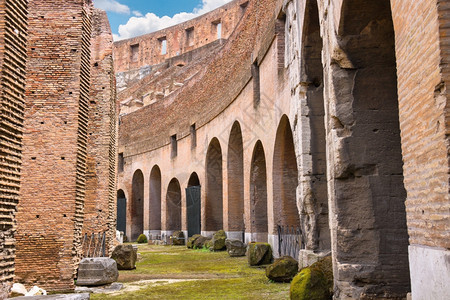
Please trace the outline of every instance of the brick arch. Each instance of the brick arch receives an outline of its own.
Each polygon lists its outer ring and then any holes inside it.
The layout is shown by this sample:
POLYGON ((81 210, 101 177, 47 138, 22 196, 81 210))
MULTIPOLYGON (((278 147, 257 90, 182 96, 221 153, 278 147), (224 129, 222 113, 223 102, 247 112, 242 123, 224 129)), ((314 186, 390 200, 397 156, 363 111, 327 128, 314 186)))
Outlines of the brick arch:
POLYGON ((302 37, 302 85, 306 99, 303 103, 307 107, 301 108, 309 112, 303 116, 305 122, 300 123, 302 135, 309 136, 311 139, 304 139, 302 143, 301 159, 302 165, 300 176, 302 183, 299 202, 300 216, 300 221, 306 249, 316 251, 330 250, 331 246, 328 212, 328 199, 326 165, 326 146, 324 93, 323 68, 321 58, 323 43, 320 33, 320 24, 317 0, 307 0, 305 8, 305 13, 302 37))
POLYGON ((167 189, 166 200, 166 231, 174 231, 181 230, 181 189, 179 181, 174 177, 170 182, 167 189))
POLYGON ((149 226, 150 234, 152 235, 156 234, 157 236, 160 232, 161 228, 161 187, 162 189, 161 182, 161 171, 158 165, 155 165, 152 169, 150 174, 149 191, 149 226))
POLYGON ((232 235, 241 238, 245 228, 243 214, 244 216, 244 181, 243 158, 243 141, 241 127, 238 121, 235 121, 232 127, 229 138, 228 146, 227 169, 228 209, 227 232, 232 235))
POLYGON ((330 182, 331 221, 332 235, 337 242, 333 245, 337 270, 335 277, 336 290, 344 297, 349 296, 357 298, 367 295, 371 297, 404 298, 410 287, 408 260, 408 241, 405 206, 406 193, 403 182, 403 169, 399 123, 395 45, 395 37, 389 0, 372 1, 346 0, 342 5, 338 39, 346 61, 339 62, 332 71, 332 81, 336 103, 336 115, 330 116, 335 143, 330 147, 331 155, 334 159, 330 182), (346 269, 344 278, 340 269, 344 265, 353 265, 351 269, 346 269), (362 268, 366 270, 364 274, 364 286, 360 286, 362 268))
POLYGON ((144 177, 142 171, 138 169, 134 172, 132 180, 132 190, 130 208, 131 235, 130 237, 131 241, 135 241, 139 235, 143 233, 144 217, 143 219, 144 209, 144 177))
POLYGON ((265 152, 261 141, 258 140, 255 145, 253 152, 251 161, 250 180, 250 225, 251 241, 260 242, 267 242, 268 226, 267 188, 267 176, 265 152))
POLYGON ((273 232, 276 233, 276 225, 300 227, 299 215, 296 200, 296 191, 298 183, 298 177, 297 162, 296 158, 292 132, 289 120, 287 116, 283 115, 279 123, 277 131, 274 149, 273 164, 273 202, 274 224, 273 232))
POLYGON ((125 193, 124 190, 120 189, 118 191, 117 189, 116 200, 116 229, 125 233, 126 233, 126 225, 127 219, 126 221, 127 207, 127 198, 125 193))
POLYGON ((206 160, 206 173, 205 206, 205 220, 202 219, 202 224, 204 224, 204 231, 216 231, 222 229, 223 225, 223 182, 222 153, 220 143, 217 138, 213 138, 210 143, 207 151, 206 160))

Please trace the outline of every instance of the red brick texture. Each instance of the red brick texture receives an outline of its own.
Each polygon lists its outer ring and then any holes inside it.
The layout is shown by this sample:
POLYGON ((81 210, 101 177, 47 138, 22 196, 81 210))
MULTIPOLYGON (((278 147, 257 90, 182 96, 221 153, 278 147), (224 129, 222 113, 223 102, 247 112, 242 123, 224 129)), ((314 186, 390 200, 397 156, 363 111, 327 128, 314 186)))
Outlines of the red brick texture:
POLYGON ((24 102, 27 30, 27 10, 28 2, 24 0, 0 0, 0 7, 0 299, 6 298, 13 279, 14 273, 15 244, 14 233, 16 229, 16 223, 15 218, 19 196, 21 161, 24 106, 24 102))
POLYGON ((94 9, 92 16, 91 65, 91 84, 89 112, 87 159, 86 196, 84 210, 83 235, 95 233, 106 232, 107 254, 112 250, 115 234, 116 204, 116 181, 117 113, 115 87, 115 80, 112 55, 112 36, 106 13, 100 10, 94 9))

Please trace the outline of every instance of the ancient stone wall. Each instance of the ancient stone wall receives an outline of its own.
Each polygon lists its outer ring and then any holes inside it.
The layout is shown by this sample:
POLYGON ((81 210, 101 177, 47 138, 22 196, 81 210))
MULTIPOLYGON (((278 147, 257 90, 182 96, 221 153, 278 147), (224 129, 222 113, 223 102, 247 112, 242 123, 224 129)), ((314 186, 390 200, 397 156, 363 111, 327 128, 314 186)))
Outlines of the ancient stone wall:
POLYGON ((74 0, 63 2, 52 0, 29 0, 29 40, 27 49, 29 57, 27 64, 28 73, 26 82, 23 165, 23 182, 17 217, 18 224, 17 235, 16 281, 24 283, 28 286, 37 285, 43 288, 53 290, 67 290, 73 288, 81 243, 81 234, 86 186, 86 169, 90 88, 90 51, 92 2, 85 0, 74 0))
POLYGON ((116 42, 114 45, 114 55, 116 71, 117 73, 159 64, 172 57, 181 55, 192 50, 206 45, 218 39, 227 39, 231 34, 244 13, 249 0, 236 0, 206 14, 186 22, 156 32, 133 38, 116 42), (165 41, 166 45, 163 52, 163 41, 165 41))
POLYGON ((1 0, 0 5, 0 124, 0 262, 0 299, 6 298, 13 281, 14 273, 15 244, 14 233, 17 227, 15 218, 19 199, 23 125, 26 64, 27 20, 28 0, 1 0))
POLYGON ((115 89, 115 78, 112 55, 112 36, 106 13, 101 10, 94 9, 92 16, 91 65, 91 73, 88 136, 87 161, 86 196, 84 209, 83 236, 102 233, 106 233, 106 256, 111 251, 112 243, 115 236, 116 202, 116 179, 117 133, 117 107, 115 89))

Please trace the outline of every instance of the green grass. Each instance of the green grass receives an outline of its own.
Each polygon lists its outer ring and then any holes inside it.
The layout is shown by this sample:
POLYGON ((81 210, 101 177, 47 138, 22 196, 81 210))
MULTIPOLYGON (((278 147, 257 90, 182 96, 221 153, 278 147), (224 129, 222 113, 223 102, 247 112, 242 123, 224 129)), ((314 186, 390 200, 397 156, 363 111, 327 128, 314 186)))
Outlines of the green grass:
POLYGON ((232 258, 225 252, 211 252, 200 249, 194 250, 183 247, 139 245, 140 259, 136 265, 136 270, 128 271, 120 271, 119 282, 123 282, 125 286, 121 292, 114 294, 97 294, 91 295, 91 299, 226 299, 289 299, 289 284, 273 283, 266 278, 264 268, 249 267, 245 257, 232 258), (192 280, 172 283, 164 282, 164 279, 192 280), (155 280, 152 282, 137 283, 143 280, 155 280))

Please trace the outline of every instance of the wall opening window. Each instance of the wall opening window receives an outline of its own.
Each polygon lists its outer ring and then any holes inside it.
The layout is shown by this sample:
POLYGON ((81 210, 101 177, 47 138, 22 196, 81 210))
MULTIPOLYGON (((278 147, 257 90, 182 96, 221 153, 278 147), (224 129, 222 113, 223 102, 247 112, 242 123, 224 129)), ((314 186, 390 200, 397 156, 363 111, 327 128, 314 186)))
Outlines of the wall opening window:
POLYGON ((131 48, 131 61, 133 62, 137 62, 139 57, 139 44, 135 44, 130 46, 131 48))
POLYGON ((161 55, 163 55, 167 54, 167 41, 166 37, 162 37, 158 39, 160 43, 161 49, 161 55))
POLYGON ((217 20, 213 22, 212 21, 213 29, 213 34, 215 31, 217 39, 221 39, 222 37, 222 25, 221 20, 217 20))
POLYGON ((189 27, 191 28, 186 29, 186 46, 193 46, 194 44, 194 27, 189 27))
POLYGON ((119 153, 118 158, 118 172, 123 172, 124 170, 124 158, 123 153, 119 153))
POLYGON ((176 134, 171 136, 171 158, 173 158, 177 156, 177 138, 176 134))
POLYGON ((196 124, 195 123, 190 126, 191 142, 191 147, 192 149, 196 147, 197 145, 196 127, 196 124))

